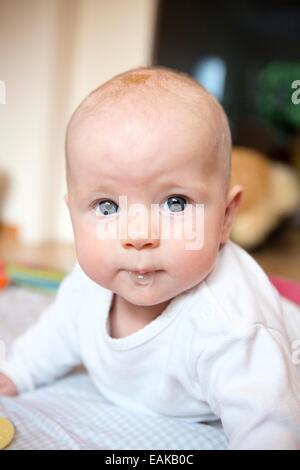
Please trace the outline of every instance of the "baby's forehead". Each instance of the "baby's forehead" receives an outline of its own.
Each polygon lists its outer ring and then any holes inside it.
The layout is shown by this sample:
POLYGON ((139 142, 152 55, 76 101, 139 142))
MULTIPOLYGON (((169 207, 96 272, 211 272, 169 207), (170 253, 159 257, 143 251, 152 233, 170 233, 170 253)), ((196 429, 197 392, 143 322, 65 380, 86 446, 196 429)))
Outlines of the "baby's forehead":
POLYGON ((141 112, 143 116, 150 117, 162 113, 163 111, 167 112, 179 107, 183 110, 189 110, 193 112, 196 117, 217 120, 220 114, 221 108, 213 97, 191 77, 168 70, 151 68, 144 70, 130 71, 115 77, 97 88, 86 97, 80 104, 73 114, 69 127, 75 124, 82 122, 87 118, 94 117, 104 117, 115 113, 119 110, 124 110, 130 113, 136 113, 141 112))
MULTIPOLYGON (((82 102, 73 115, 68 127, 67 142, 67 157, 72 160, 72 149, 76 151, 74 140, 78 143, 78 135, 87 136, 89 140, 102 131, 107 134, 118 134, 120 128, 133 130, 140 133, 141 138, 146 139, 162 128, 171 132, 166 132, 166 138, 178 141, 188 136, 191 146, 193 139, 202 139, 202 147, 210 145, 214 147, 219 145, 221 136, 228 140, 228 132, 221 108, 212 97, 193 80, 188 77, 181 77, 171 72, 159 74, 151 69, 127 73, 113 79, 95 90, 82 102), (192 127, 196 132, 191 134, 192 127)), ((217 165, 217 159, 210 165, 217 165)), ((174 142, 169 142, 170 146, 174 142)))
POLYGON ((149 104, 142 98, 138 98, 136 103, 127 101, 122 103, 118 102, 118 106, 112 106, 102 107, 100 112, 95 112, 84 116, 72 132, 69 145, 70 157, 75 163, 79 161, 86 164, 103 160, 107 161, 108 157, 113 163, 117 163, 121 160, 140 167, 149 164, 152 158, 156 158, 158 166, 162 166, 169 160, 173 160, 174 164, 179 160, 191 161, 192 154, 197 160, 207 160, 210 156, 215 154, 218 146, 218 121, 206 111, 202 116, 193 112, 190 105, 183 105, 179 100, 168 97, 161 97, 158 101, 157 105, 149 104))

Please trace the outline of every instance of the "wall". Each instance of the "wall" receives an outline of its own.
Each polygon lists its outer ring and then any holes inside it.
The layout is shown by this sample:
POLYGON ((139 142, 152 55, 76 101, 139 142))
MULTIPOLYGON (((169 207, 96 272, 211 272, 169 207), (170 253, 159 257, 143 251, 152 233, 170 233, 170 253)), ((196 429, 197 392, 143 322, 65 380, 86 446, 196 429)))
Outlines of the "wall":
POLYGON ((66 190, 64 164, 64 133, 69 116, 82 98, 91 90, 114 75, 132 67, 151 64, 157 6, 157 0, 0 0, 0 79, 6 84, 6 104, 0 104, 0 167, 9 177, 9 186, 1 212, 2 222, 18 226, 24 243, 36 243, 51 239, 69 243, 72 239, 71 223, 63 198, 66 190))

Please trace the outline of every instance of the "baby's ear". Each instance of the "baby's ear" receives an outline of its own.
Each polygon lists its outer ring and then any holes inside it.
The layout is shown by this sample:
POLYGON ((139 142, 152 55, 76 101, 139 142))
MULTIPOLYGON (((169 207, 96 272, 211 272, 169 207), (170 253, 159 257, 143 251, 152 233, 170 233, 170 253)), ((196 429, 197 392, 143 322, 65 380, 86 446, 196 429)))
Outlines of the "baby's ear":
POLYGON ((69 207, 69 201, 68 194, 67 192, 64 196, 64 199, 67 206, 69 207))
POLYGON ((233 222, 236 215, 240 206, 242 198, 243 190, 242 186, 238 185, 233 186, 228 192, 227 199, 227 205, 225 213, 224 222, 222 231, 221 244, 225 244, 228 240, 230 236, 230 233, 233 222))

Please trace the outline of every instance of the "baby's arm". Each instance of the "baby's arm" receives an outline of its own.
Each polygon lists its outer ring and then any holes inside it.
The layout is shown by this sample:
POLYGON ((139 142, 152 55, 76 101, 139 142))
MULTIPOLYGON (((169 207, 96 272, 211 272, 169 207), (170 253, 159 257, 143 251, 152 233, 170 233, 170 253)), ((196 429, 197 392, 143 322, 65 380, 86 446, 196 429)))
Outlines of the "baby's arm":
POLYGON ((0 368, 0 395, 12 395, 26 391, 32 390, 37 387, 48 383, 63 375, 80 363, 80 354, 78 340, 77 317, 82 297, 78 273, 79 269, 77 265, 72 272, 64 278, 59 288, 54 302, 43 311, 38 321, 24 333, 14 341, 3 364, 0 368))
POLYGON ((227 335, 216 337, 212 345, 199 356, 197 369, 199 382, 203 388, 207 400, 215 414, 220 417, 225 431, 229 439, 229 449, 263 449, 267 450, 286 449, 300 449, 300 377, 295 365, 293 364, 288 341, 278 330, 267 328, 260 324, 254 324, 248 328, 247 332, 241 336, 227 335))

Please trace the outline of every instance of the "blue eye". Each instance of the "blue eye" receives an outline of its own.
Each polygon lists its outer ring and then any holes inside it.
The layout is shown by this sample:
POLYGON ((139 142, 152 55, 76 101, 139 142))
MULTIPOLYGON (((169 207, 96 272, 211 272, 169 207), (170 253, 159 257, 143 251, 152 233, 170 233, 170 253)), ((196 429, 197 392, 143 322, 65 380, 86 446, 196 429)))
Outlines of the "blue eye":
MULTIPOLYGON (((173 213, 182 212, 184 211, 188 203, 186 198, 181 196, 170 196, 164 204, 164 208, 167 208, 168 211, 173 213)), ((96 207, 96 213, 102 215, 109 216, 107 215, 112 215, 118 212, 118 205, 110 199, 105 200, 97 201, 95 205, 96 207)))
POLYGON ((101 215, 111 215, 117 212, 118 208, 118 205, 112 201, 110 200, 101 200, 103 201, 98 201, 96 204, 96 213, 99 214, 99 210, 101 215))
POLYGON ((174 213, 175 212, 182 212, 184 211, 187 204, 187 199, 181 196, 172 196, 168 198, 165 204, 167 204, 168 210, 169 210, 174 213))

